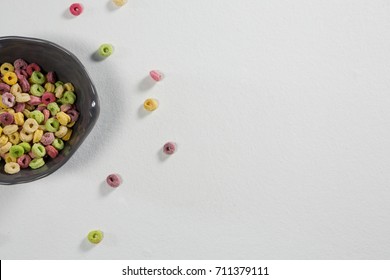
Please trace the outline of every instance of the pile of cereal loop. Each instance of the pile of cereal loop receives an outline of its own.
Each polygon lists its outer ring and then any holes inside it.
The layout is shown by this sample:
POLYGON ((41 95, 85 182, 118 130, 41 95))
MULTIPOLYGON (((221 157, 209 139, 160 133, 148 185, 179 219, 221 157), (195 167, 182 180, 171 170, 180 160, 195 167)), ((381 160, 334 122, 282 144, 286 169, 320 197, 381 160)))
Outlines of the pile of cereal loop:
POLYGON ((5 160, 4 171, 9 174, 14 174, 25 168, 37 169, 45 165, 46 158, 55 158, 64 147, 64 142, 70 139, 72 132, 72 128, 79 117, 75 104, 76 98, 74 86, 69 82, 65 83, 57 80, 55 72, 44 73, 39 65, 35 63, 28 64, 24 59, 16 59, 13 64, 6 62, 0 65, 0 156, 5 160))

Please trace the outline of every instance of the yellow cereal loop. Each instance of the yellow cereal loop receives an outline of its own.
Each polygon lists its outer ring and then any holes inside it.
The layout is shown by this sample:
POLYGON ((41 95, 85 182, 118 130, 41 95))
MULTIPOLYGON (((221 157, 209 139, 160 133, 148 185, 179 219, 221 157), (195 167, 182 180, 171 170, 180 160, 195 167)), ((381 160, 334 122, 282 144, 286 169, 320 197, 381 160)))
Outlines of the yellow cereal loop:
POLYGON ((25 103, 29 101, 30 101, 31 98, 29 94, 27 93, 16 93, 15 98, 17 102, 21 103, 25 103))
POLYGON ((144 103, 144 108, 148 111, 153 111, 157 109, 158 107, 158 101, 155 99, 149 98, 151 99, 146 99, 144 103))
POLYGON ((16 95, 18 93, 22 93, 22 90, 19 84, 15 84, 11 86, 10 93, 13 93, 11 94, 16 95))
POLYGON ((47 82, 44 86, 44 87, 47 93, 48 92, 53 93, 55 89, 55 85, 51 83, 47 82))
MULTIPOLYGON (((15 124, 19 125, 17 126, 22 126, 24 123, 24 116, 22 112, 20 112, 12 114, 14 115, 14 120, 15 124)), ((1 132, 0 134, 1 136, 1 132)))
POLYGON ((3 75, 7 73, 8 72, 13 72, 14 70, 14 66, 12 64, 8 63, 3 63, 0 67, 0 73, 3 75))
POLYGON ((4 157, 5 162, 8 163, 12 162, 16 162, 17 160, 16 158, 11 156, 10 153, 6 153, 4 157))
POLYGON ((0 147, 0 154, 4 154, 8 152, 12 145, 12 144, 11 142, 7 142, 6 144, 0 147))
POLYGON ((62 86, 64 87, 66 91, 72 91, 73 92, 74 91, 74 87, 72 83, 68 82, 69 83, 66 83, 62 86))
POLYGON ((13 114, 15 113, 14 109, 9 108, 9 109, 6 110, 8 113, 13 114))
POLYGON ((17 163, 13 162, 9 162, 4 165, 4 171, 9 174, 15 174, 19 172, 20 170, 20 165, 17 163))
MULTIPOLYGON (((20 132, 20 140, 24 142, 31 142, 33 138, 33 133, 27 133, 23 128, 20 132)), ((8 137, 7 140, 8 142, 8 137)), ((1 136, 0 138, 1 140, 1 136)))
POLYGON ((63 85, 59 85, 55 90, 55 94, 56 98, 60 99, 61 98, 62 98, 64 91, 64 89, 63 85))
POLYGON ((9 108, 7 106, 3 104, 2 100, 2 96, 0 94, 0 107, 4 109, 5 109, 9 108))
POLYGON ((69 140, 72 134, 72 129, 68 129, 67 134, 66 132, 65 136, 62 137, 62 140, 67 141, 69 140))
POLYGON ((65 126, 60 126, 58 131, 56 133, 55 131, 55 135, 57 138, 61 138, 65 136, 68 130, 69 129, 65 126))
POLYGON ((5 145, 8 141, 9 140, 8 136, 4 135, 3 134, 0 138, 0 147, 5 145))
POLYGON ((13 72, 6 72, 3 76, 2 80, 7 84, 9 85, 13 85, 17 83, 18 80, 16 74, 13 72))
POLYGON ((67 124, 67 127, 70 128, 74 126, 75 122, 69 122, 71 123, 67 124))
POLYGON ((41 139, 43 135, 43 130, 39 129, 38 129, 34 132, 33 139, 33 143, 38 143, 41 139))
POLYGON ((28 118, 24 123, 23 125, 23 129, 28 133, 32 133, 36 131, 37 130, 39 126, 36 120, 32 118, 28 118))
POLYGON ((66 126, 71 120, 70 116, 63 112, 60 112, 56 114, 56 117, 60 124, 66 126))
POLYGON ((19 132, 15 132, 10 135, 9 136, 9 142, 10 142, 15 145, 19 143, 20 143, 20 136, 19 132))
POLYGON ((27 109, 25 109, 22 111, 26 118, 29 118, 30 113, 32 113, 27 109))
POLYGON ((5 135, 9 135, 17 131, 18 130, 18 126, 16 125, 8 125, 3 128, 3 132, 5 135))
POLYGON ((1 136, 3 129, 0 125, 0 136, 1 136))

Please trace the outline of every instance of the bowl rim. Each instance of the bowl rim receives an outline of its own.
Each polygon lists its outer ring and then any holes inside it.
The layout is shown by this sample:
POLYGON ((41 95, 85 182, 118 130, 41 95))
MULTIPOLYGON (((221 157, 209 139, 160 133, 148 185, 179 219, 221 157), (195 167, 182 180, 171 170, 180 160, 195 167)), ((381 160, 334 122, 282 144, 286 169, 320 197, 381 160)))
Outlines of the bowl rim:
MULTIPOLYGON (((66 164, 66 163, 73 155, 78 149, 85 140, 90 133, 94 127, 99 117, 100 113, 100 103, 96 88, 87 70, 81 61, 71 52, 65 48, 53 42, 44 39, 32 37, 16 36, 0 36, 0 43, 6 41, 11 41, 30 42, 49 45, 61 51, 67 55, 77 63, 85 74, 90 87, 94 96, 94 100, 95 104, 93 107, 95 112, 94 116, 89 123, 88 127, 85 131, 83 136, 73 147, 69 152, 67 156, 63 158, 60 164, 49 169, 44 172, 33 175, 30 177, 22 177, 18 178, 19 179, 3 181, 0 175, 0 185, 12 185, 26 183, 30 183, 43 178, 52 174, 66 164)), ((11 177, 8 179, 12 179, 12 175, 6 175, 11 177)))

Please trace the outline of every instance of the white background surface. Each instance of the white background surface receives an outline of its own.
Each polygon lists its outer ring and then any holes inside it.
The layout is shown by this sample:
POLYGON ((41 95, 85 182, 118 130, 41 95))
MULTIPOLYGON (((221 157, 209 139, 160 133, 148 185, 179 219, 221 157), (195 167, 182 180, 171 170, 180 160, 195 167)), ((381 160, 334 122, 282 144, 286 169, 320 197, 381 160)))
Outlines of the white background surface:
POLYGON ((121 9, 114 9, 108 0, 83 1, 85 12, 73 19, 67 10, 72 1, 41 1, 19 0, 3 4, 0 35, 23 35, 51 40, 74 52, 87 68, 97 87, 101 101, 101 116, 92 133, 69 162, 53 175, 30 184, 0 187, 0 259, 215 259, 374 259, 390 257, 390 172, 390 1, 286 0, 196 0, 131 0, 121 9), (115 45, 115 54, 104 61, 96 62, 90 58, 102 42, 115 45), (125 183, 114 191, 104 184, 105 177, 113 171, 122 174, 125 183), (105 240, 97 246, 90 246, 84 237, 91 229, 101 229, 105 234, 105 240), (160 149, 167 140, 177 141, 180 150, 168 159, 161 158, 160 149), (141 108, 144 99, 155 96, 160 102, 160 109, 145 115, 141 108), (152 84, 147 76, 151 69, 161 69, 167 77, 162 83, 152 84))

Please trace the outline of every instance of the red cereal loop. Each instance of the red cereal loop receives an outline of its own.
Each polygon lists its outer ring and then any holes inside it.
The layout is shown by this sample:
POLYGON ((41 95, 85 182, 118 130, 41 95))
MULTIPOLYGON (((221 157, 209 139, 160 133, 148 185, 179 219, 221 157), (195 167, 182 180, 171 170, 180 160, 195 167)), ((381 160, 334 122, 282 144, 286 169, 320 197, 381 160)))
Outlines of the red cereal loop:
POLYGON ((69 9, 71 14, 75 16, 79 16, 83 11, 83 6, 79 3, 73 3, 70 7, 69 9))

